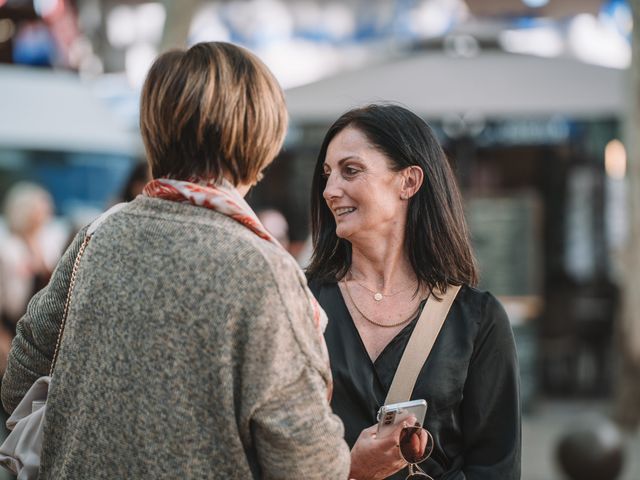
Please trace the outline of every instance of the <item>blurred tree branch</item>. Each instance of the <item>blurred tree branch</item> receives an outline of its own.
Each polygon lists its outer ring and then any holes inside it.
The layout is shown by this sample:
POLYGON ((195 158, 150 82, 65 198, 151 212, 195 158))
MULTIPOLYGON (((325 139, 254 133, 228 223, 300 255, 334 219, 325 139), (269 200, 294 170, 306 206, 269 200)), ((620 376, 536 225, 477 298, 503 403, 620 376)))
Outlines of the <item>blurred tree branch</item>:
POLYGON ((620 376, 617 392, 617 419, 622 426, 629 429, 636 429, 640 423, 640 294, 638 290, 640 286, 640 143, 639 139, 640 127, 640 0, 629 0, 633 15, 632 56, 630 71, 629 107, 626 130, 627 159, 628 207, 629 236, 624 257, 625 276, 622 291, 622 309, 619 326, 621 350, 620 376))

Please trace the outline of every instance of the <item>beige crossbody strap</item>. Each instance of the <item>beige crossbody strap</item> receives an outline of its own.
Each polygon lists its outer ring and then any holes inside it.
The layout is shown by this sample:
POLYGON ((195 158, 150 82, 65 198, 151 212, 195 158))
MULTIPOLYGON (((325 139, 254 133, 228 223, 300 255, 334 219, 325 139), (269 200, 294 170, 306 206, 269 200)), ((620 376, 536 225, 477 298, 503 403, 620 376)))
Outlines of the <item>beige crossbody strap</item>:
POLYGON ((385 401, 386 405, 410 400, 418 375, 427 359, 447 316, 451 306, 461 287, 450 285, 444 294, 436 290, 430 295, 424 308, 416 324, 397 369, 385 401), (435 296, 441 297, 439 302, 435 296))

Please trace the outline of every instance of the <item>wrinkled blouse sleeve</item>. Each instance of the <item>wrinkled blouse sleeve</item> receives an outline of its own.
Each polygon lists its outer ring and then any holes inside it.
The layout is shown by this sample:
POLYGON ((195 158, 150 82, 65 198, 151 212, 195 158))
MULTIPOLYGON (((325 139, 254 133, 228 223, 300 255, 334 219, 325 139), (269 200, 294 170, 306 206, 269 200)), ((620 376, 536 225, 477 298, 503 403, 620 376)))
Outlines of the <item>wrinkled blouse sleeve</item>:
POLYGON ((492 295, 487 293, 464 388, 463 412, 464 452, 464 466, 463 471, 466 479, 475 480, 495 479, 506 480, 520 480, 521 434, 521 417, 519 397, 519 380, 518 363, 512 330, 507 316, 502 306, 492 295))

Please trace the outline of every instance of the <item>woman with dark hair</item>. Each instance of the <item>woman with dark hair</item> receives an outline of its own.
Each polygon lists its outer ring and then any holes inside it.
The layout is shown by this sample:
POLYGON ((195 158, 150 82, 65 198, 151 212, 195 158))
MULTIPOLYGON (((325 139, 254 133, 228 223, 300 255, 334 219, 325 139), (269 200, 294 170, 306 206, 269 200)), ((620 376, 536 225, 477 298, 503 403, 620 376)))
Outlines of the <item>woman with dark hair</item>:
POLYGON ((520 478, 520 418, 517 361, 510 323, 500 303, 489 293, 476 290, 477 272, 458 188, 445 155, 429 126, 412 112, 396 105, 372 105, 347 112, 330 127, 321 146, 313 177, 312 198, 312 229, 314 252, 307 274, 312 290, 330 318, 325 334, 334 378, 333 411, 344 421, 346 439, 352 450, 351 478, 359 480, 407 477, 399 471, 407 465, 398 448, 401 426, 390 437, 376 437, 376 414, 386 396, 400 360, 420 314, 432 291, 445 292, 452 284, 461 287, 431 352, 421 369, 411 399, 426 399, 428 407, 424 425, 434 438, 434 451, 419 467, 433 479, 493 479, 508 480, 520 478))
POLYGON ((343 439, 343 425, 330 409, 331 376, 322 333, 325 318, 295 261, 263 227, 243 197, 277 155, 283 143, 288 119, 282 90, 268 68, 251 52, 226 42, 210 42, 161 55, 152 65, 142 90, 140 125, 152 177, 143 192, 95 225, 80 232, 57 267, 48 286, 34 296, 18 325, 1 391, 4 408, 12 413, 35 380, 55 365, 47 400, 39 478, 56 479, 176 478, 185 479, 345 479, 349 469, 349 451, 343 439), (58 351, 57 338, 64 317, 66 321, 58 351))

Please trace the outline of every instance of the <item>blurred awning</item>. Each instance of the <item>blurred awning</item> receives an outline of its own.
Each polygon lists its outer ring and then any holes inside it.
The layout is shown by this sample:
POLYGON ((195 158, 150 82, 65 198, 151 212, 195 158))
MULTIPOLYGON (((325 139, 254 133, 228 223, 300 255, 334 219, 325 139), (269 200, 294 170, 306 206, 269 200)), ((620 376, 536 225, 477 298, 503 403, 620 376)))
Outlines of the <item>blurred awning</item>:
POLYGON ((286 94, 288 107, 294 122, 325 122, 334 120, 342 113, 352 107, 378 101, 391 101, 403 104, 426 118, 441 118, 448 115, 478 114, 488 118, 537 117, 561 115, 573 118, 594 118, 606 116, 618 116, 624 113, 626 71, 585 64, 569 58, 546 58, 495 52, 487 52, 471 58, 452 57, 444 54, 427 52, 373 65, 357 70, 346 72, 303 86, 287 90, 286 94))
POLYGON ((78 77, 72 73, 41 69, 10 66, 0 66, 0 148, 13 148, 41 150, 116 153, 132 155, 140 154, 141 147, 138 135, 127 130, 112 114, 107 107, 91 90, 90 86, 80 81, 78 77))
MULTIPOLYGON (((603 0, 572 0, 550 1, 539 7, 530 7, 522 0, 465 0, 471 12, 477 16, 525 16, 538 15, 546 17, 550 17, 561 18, 583 13, 597 14, 603 4, 603 0)), ((545 2, 529 2, 532 4, 541 4, 545 2)))

